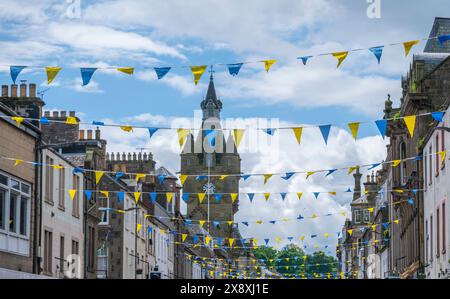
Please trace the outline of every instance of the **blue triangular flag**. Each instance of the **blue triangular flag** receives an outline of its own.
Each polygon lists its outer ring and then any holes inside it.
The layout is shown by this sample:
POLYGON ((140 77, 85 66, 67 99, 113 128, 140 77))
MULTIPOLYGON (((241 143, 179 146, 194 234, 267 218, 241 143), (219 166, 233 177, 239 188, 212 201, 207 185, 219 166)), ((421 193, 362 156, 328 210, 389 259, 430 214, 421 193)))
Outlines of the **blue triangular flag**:
POLYGON ((327 171, 329 172, 326 174, 326 177, 338 170, 339 169, 332 169, 327 171))
POLYGON ((147 233, 148 234, 150 234, 152 232, 153 228, 150 226, 148 226, 147 233))
POLYGON ((290 241, 294 240, 293 239, 293 237, 288 237, 287 239, 290 241))
POLYGON ((433 119, 437 120, 438 122, 442 122, 444 114, 444 112, 434 112, 430 115, 432 115, 433 119))
POLYGON ((273 220, 269 221, 269 223, 274 224, 276 223, 276 220, 273 220))
POLYGON ((215 198, 216 202, 220 202, 222 197, 222 194, 215 194, 215 198))
POLYGON ((384 140, 386 134, 387 124, 387 120, 383 119, 381 120, 376 120, 375 123, 376 124, 378 129, 380 133, 384 140))
POLYGON ((222 243, 223 238, 222 237, 218 237, 217 239, 217 243, 219 246, 223 244, 222 243))
POLYGON ((438 36, 438 41, 440 46, 442 47, 444 42, 449 41, 450 39, 450 35, 441 35, 443 36, 438 36))
POLYGON ((327 144, 328 137, 330 132, 331 126, 332 125, 321 125, 323 126, 319 126, 319 128, 326 144, 327 144))
POLYGON ((380 61, 382 54, 384 46, 376 46, 378 47, 373 47, 368 49, 374 54, 377 59, 378 63, 380 63, 380 61))
POLYGON ((292 172, 287 172, 284 177, 283 175, 281 178, 285 180, 288 180, 296 173, 292 172))
POLYGON ((384 222, 386 223, 382 223, 383 226, 385 230, 388 229, 389 225, 389 222, 384 222))
POLYGON ((217 130, 207 129, 205 129, 205 137, 207 137, 209 141, 211 147, 214 147, 215 145, 216 138, 217 132, 217 130))
POLYGON ((413 189, 412 192, 415 194, 413 195, 417 195, 418 190, 417 189, 413 189))
POLYGON ((241 67, 242 67, 243 63, 236 63, 232 64, 227 64, 227 65, 230 75, 234 76, 238 75, 239 72, 241 67))
POLYGON ((82 86, 88 85, 94 73, 97 69, 98 68, 80 68, 82 80, 82 86))
POLYGON ((246 175, 242 175, 242 177, 244 180, 245 181, 252 176, 248 174, 244 174, 246 175))
POLYGON ((271 239, 264 239, 266 245, 268 245, 268 244, 270 240, 271 239))
POLYGON ((117 172, 115 176, 115 180, 119 180, 124 174, 123 172, 117 172))
POLYGON ((241 223, 247 226, 249 226, 249 223, 247 222, 243 222, 241 223))
POLYGON ((300 215, 296 218, 299 220, 301 220, 305 218, 301 215, 300 215))
POLYGON ((216 229, 218 227, 220 223, 218 222, 220 221, 213 221, 213 225, 216 229))
POLYGON ((160 185, 163 185, 164 181, 166 177, 165 175, 158 175, 157 177, 160 185))
POLYGON ((47 118, 43 117, 41 118, 40 118, 39 122, 42 124, 48 124, 49 122, 49 120, 47 118))
POLYGON ((196 244, 198 240, 198 236, 196 235, 194 235, 193 238, 193 243, 196 244))
POLYGON ((410 205, 414 205, 414 200, 412 198, 408 198, 407 203, 410 205))
POLYGON ((124 195, 125 193, 122 191, 118 192, 119 203, 120 201, 121 205, 123 203, 124 195))
POLYGON ((283 201, 284 201, 287 194, 288 193, 283 192, 281 193, 280 194, 280 195, 283 201))
POLYGON ((201 176, 197 176, 196 179, 197 181, 206 180, 207 178, 207 176, 205 175, 199 175, 201 176))
POLYGON ((11 78, 15 85, 16 81, 16 80, 19 74, 26 66, 10 66, 10 72, 11 78))
POLYGON ((89 200, 90 200, 92 196, 92 191, 90 190, 85 190, 84 193, 85 191, 85 195, 88 201, 89 200))
POLYGON ((151 127, 153 128, 148 128, 150 138, 157 132, 159 128, 155 128, 151 127))
POLYGON ((247 194, 250 201, 251 202, 252 202, 255 194, 253 193, 249 193, 247 194))
POLYGON ((156 198, 156 192, 150 192, 150 196, 151 198, 152 204, 155 204, 156 198))
POLYGON ((187 203, 188 199, 189 199, 190 193, 183 193, 182 198, 185 203, 187 203))
POLYGON ((95 125, 100 126, 104 126, 104 122, 98 121, 94 121, 96 120, 92 121, 92 124, 95 125))
POLYGON ((163 78, 171 69, 171 67, 154 67, 155 72, 157 76, 158 80, 163 78))
POLYGON ((320 192, 313 192, 314 195, 316 199, 317 199, 320 194, 320 192))
POLYGON ((371 165, 368 169, 369 170, 373 169, 379 166, 380 165, 382 164, 380 163, 375 163, 371 165))
POLYGON ((414 161, 420 161, 424 158, 420 155, 419 155, 415 157, 414 161))
POLYGON ((188 224, 188 226, 192 224, 192 220, 191 219, 187 219, 185 220, 186 224, 187 226, 188 224))
POLYGON ((73 172, 74 174, 79 173, 84 173, 85 172, 84 169, 77 167, 76 166, 73 170, 73 172))
POLYGON ((268 128, 266 129, 262 129, 263 131, 269 135, 273 136, 276 130, 275 128, 268 128))
POLYGON ((303 64, 306 65, 309 58, 313 57, 311 56, 301 56, 303 57, 298 57, 298 59, 301 59, 303 64))
POLYGON ((317 234, 313 234, 312 236, 311 234, 311 238, 313 238, 317 237, 317 234))
POLYGON ((351 193, 352 192, 351 188, 349 188, 344 192, 351 193))

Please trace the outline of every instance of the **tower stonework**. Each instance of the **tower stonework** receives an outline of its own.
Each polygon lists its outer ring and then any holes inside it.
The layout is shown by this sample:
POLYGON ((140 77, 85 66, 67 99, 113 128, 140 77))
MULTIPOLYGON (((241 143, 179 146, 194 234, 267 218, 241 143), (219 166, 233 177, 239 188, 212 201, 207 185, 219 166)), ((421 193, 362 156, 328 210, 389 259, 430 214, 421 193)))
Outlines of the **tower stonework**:
POLYGON ((236 148, 234 140, 231 135, 226 139, 221 129, 220 118, 222 103, 217 97, 212 74, 205 99, 200 103, 203 114, 202 129, 195 140, 192 134, 188 134, 181 156, 181 174, 191 175, 186 180, 183 187, 183 193, 191 193, 187 202, 187 218, 195 220, 208 220, 208 192, 209 194, 209 222, 204 223, 204 228, 208 230, 214 238, 230 238, 239 235, 237 227, 228 225, 225 221, 234 221, 234 216, 238 209, 239 198, 233 204, 230 193, 239 193, 239 183, 241 167, 241 160, 236 148), (205 198, 201 204, 196 193, 206 193, 205 198), (226 175, 233 174, 221 180, 220 175, 226 175), (215 136, 213 142, 211 136, 215 136), (220 223, 212 223, 218 220, 220 223))

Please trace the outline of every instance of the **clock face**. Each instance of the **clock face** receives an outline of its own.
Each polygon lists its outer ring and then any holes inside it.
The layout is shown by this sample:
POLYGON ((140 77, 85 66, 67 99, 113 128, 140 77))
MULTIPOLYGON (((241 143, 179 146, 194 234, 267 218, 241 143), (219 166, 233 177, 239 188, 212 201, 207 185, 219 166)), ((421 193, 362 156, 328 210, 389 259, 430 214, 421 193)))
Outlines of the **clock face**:
POLYGON ((211 194, 215 193, 215 185, 212 183, 206 183, 203 187, 204 192, 207 193, 211 194))

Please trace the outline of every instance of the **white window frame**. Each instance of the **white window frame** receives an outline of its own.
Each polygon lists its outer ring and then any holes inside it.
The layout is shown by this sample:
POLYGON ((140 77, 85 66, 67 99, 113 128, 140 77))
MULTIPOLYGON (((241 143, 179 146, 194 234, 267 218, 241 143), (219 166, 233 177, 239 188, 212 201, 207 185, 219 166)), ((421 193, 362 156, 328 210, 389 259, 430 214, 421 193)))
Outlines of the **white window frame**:
POLYGON ((107 208, 106 210, 102 210, 101 220, 98 225, 109 225, 109 221, 110 211, 108 210, 110 207, 110 201, 109 197, 107 197, 102 195, 100 196, 99 197, 99 201, 106 200, 106 206, 100 205, 103 208, 107 208), (106 221, 103 221, 104 217, 104 213, 106 216, 106 221))
POLYGON ((361 211, 360 209, 356 209, 355 212, 355 223, 361 223, 362 217, 361 219, 362 214, 361 216, 361 211), (358 219, 358 215, 359 217, 359 222, 358 219))

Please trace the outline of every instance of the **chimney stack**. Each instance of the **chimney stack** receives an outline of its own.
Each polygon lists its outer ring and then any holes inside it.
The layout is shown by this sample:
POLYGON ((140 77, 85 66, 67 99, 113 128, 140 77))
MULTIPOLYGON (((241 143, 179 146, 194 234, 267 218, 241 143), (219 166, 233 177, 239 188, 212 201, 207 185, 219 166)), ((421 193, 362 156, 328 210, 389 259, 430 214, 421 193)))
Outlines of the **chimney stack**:
POLYGON ((8 89, 9 91, 8 85, 2 85, 2 97, 8 97, 8 89))
POLYGON ((50 116, 50 111, 45 111, 44 113, 44 117, 49 118, 50 116))
POLYGON ((79 140, 84 140, 84 130, 80 130, 79 133, 79 140))
POLYGON ((53 116, 51 117, 56 118, 60 117, 59 116, 59 112, 57 111, 53 111, 53 116))
POLYGON ((29 97, 36 97, 36 84, 32 83, 30 84, 29 85, 29 97))
POLYGON ((17 97, 17 93, 18 85, 16 84, 12 84, 11 87, 11 97, 17 97))
POLYGON ((90 128, 88 131, 87 129, 87 138, 88 140, 92 140, 93 139, 92 136, 93 136, 92 131, 90 128))
POLYGON ((98 127, 97 127, 95 131, 95 138, 96 140, 100 140, 100 131, 98 127))
POLYGON ((20 97, 22 98, 26 98, 27 96, 27 84, 25 83, 21 83, 20 86, 20 97))
POLYGON ((75 117, 75 111, 69 111, 69 116, 74 117, 75 117))
POLYGON ((60 117, 62 118, 66 118, 66 111, 60 111, 60 117))

